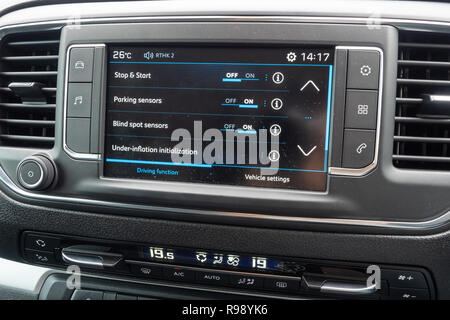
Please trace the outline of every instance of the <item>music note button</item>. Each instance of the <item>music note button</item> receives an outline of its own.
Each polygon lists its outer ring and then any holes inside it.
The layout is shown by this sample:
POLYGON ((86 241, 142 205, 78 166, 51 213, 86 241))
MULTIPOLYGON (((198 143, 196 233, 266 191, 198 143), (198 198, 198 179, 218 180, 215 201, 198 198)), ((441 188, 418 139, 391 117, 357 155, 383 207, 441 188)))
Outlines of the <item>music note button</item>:
POLYGON ((90 118, 91 114, 91 105, 92 83, 68 83, 67 109, 67 113, 68 117, 90 118))

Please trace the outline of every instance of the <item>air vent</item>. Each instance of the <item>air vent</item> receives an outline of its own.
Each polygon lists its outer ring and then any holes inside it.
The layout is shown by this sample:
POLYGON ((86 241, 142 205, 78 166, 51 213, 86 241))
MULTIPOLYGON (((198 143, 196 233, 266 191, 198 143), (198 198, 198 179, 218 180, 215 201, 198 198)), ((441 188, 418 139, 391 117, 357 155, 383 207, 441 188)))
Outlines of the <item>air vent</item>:
POLYGON ((36 148, 51 148, 54 143, 55 109, 56 85, 60 31, 47 31, 10 34, 4 37, 1 42, 0 61, 0 146, 8 146, 36 148))
POLYGON ((397 98, 395 124, 393 161, 395 166, 403 168, 434 170, 450 170, 450 34, 444 34, 410 32, 400 33, 397 88, 397 98))

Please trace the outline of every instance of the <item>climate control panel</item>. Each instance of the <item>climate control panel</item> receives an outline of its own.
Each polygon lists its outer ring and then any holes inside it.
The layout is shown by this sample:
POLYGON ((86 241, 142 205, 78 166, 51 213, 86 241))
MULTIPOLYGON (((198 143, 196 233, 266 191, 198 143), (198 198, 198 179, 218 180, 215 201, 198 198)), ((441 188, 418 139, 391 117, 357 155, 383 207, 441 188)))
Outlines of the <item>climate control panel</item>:
POLYGON ((24 259, 31 263, 65 269, 69 266, 79 266, 84 273, 109 275, 114 278, 134 277, 146 282, 162 282, 172 286, 190 284, 206 290, 216 288, 225 290, 251 292, 263 295, 280 295, 296 297, 314 297, 380 299, 426 300, 435 298, 432 279, 426 270, 417 267, 391 266, 362 263, 346 263, 335 261, 324 261, 302 258, 269 256, 258 254, 231 252, 211 249, 186 248, 85 238, 64 235, 24 232, 22 239, 24 259))

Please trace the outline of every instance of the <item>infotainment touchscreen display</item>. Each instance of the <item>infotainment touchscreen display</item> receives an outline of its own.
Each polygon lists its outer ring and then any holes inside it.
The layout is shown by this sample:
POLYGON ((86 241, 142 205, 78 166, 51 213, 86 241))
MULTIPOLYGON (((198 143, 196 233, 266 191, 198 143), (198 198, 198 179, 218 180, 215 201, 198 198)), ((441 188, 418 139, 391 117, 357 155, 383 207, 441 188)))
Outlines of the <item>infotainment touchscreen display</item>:
POLYGON ((138 45, 134 46, 110 45, 108 49, 108 70, 103 163, 103 176, 113 178, 142 179, 152 180, 321 191, 326 191, 328 165, 334 49, 330 47, 234 46, 180 46, 138 45))

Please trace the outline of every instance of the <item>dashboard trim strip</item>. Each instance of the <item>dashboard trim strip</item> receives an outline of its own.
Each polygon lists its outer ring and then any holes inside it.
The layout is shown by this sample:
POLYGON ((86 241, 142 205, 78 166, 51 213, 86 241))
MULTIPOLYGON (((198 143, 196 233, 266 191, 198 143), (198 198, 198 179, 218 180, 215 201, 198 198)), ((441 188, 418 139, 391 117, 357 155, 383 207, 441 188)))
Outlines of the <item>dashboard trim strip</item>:
MULTIPOLYGON (((113 22, 131 21, 146 22, 156 21, 161 22, 180 21, 203 22, 207 21, 224 22, 248 21, 249 22, 301 22, 334 23, 355 23, 353 24, 363 23, 367 24, 369 28, 374 28, 374 23, 387 24, 423 25, 438 26, 443 26, 450 27, 450 22, 442 21, 419 20, 409 19, 401 19, 377 17, 375 20, 373 17, 348 17, 326 16, 258 16, 238 15, 234 16, 228 15, 188 15, 184 16, 180 15, 146 16, 122 17, 117 17, 81 18, 76 21, 80 23, 113 22)), ((7 25, 0 27, 0 29, 41 25, 60 24, 63 26, 72 26, 74 21, 65 19, 51 20, 7 25)))
POLYGON ((88 199, 67 197, 53 196, 42 194, 36 194, 19 188, 8 176, 0 165, 0 180, 12 191, 24 197, 33 199, 90 205, 132 209, 141 210, 153 210, 159 212, 180 212, 201 215, 207 215, 238 218, 251 218, 256 219, 294 222, 305 223, 339 225, 350 226, 373 227, 387 229, 416 230, 426 230, 440 227, 446 224, 450 221, 450 211, 430 220, 420 221, 395 221, 350 219, 328 218, 296 217, 235 212, 215 211, 210 210, 188 209, 174 208, 112 202, 88 199))

